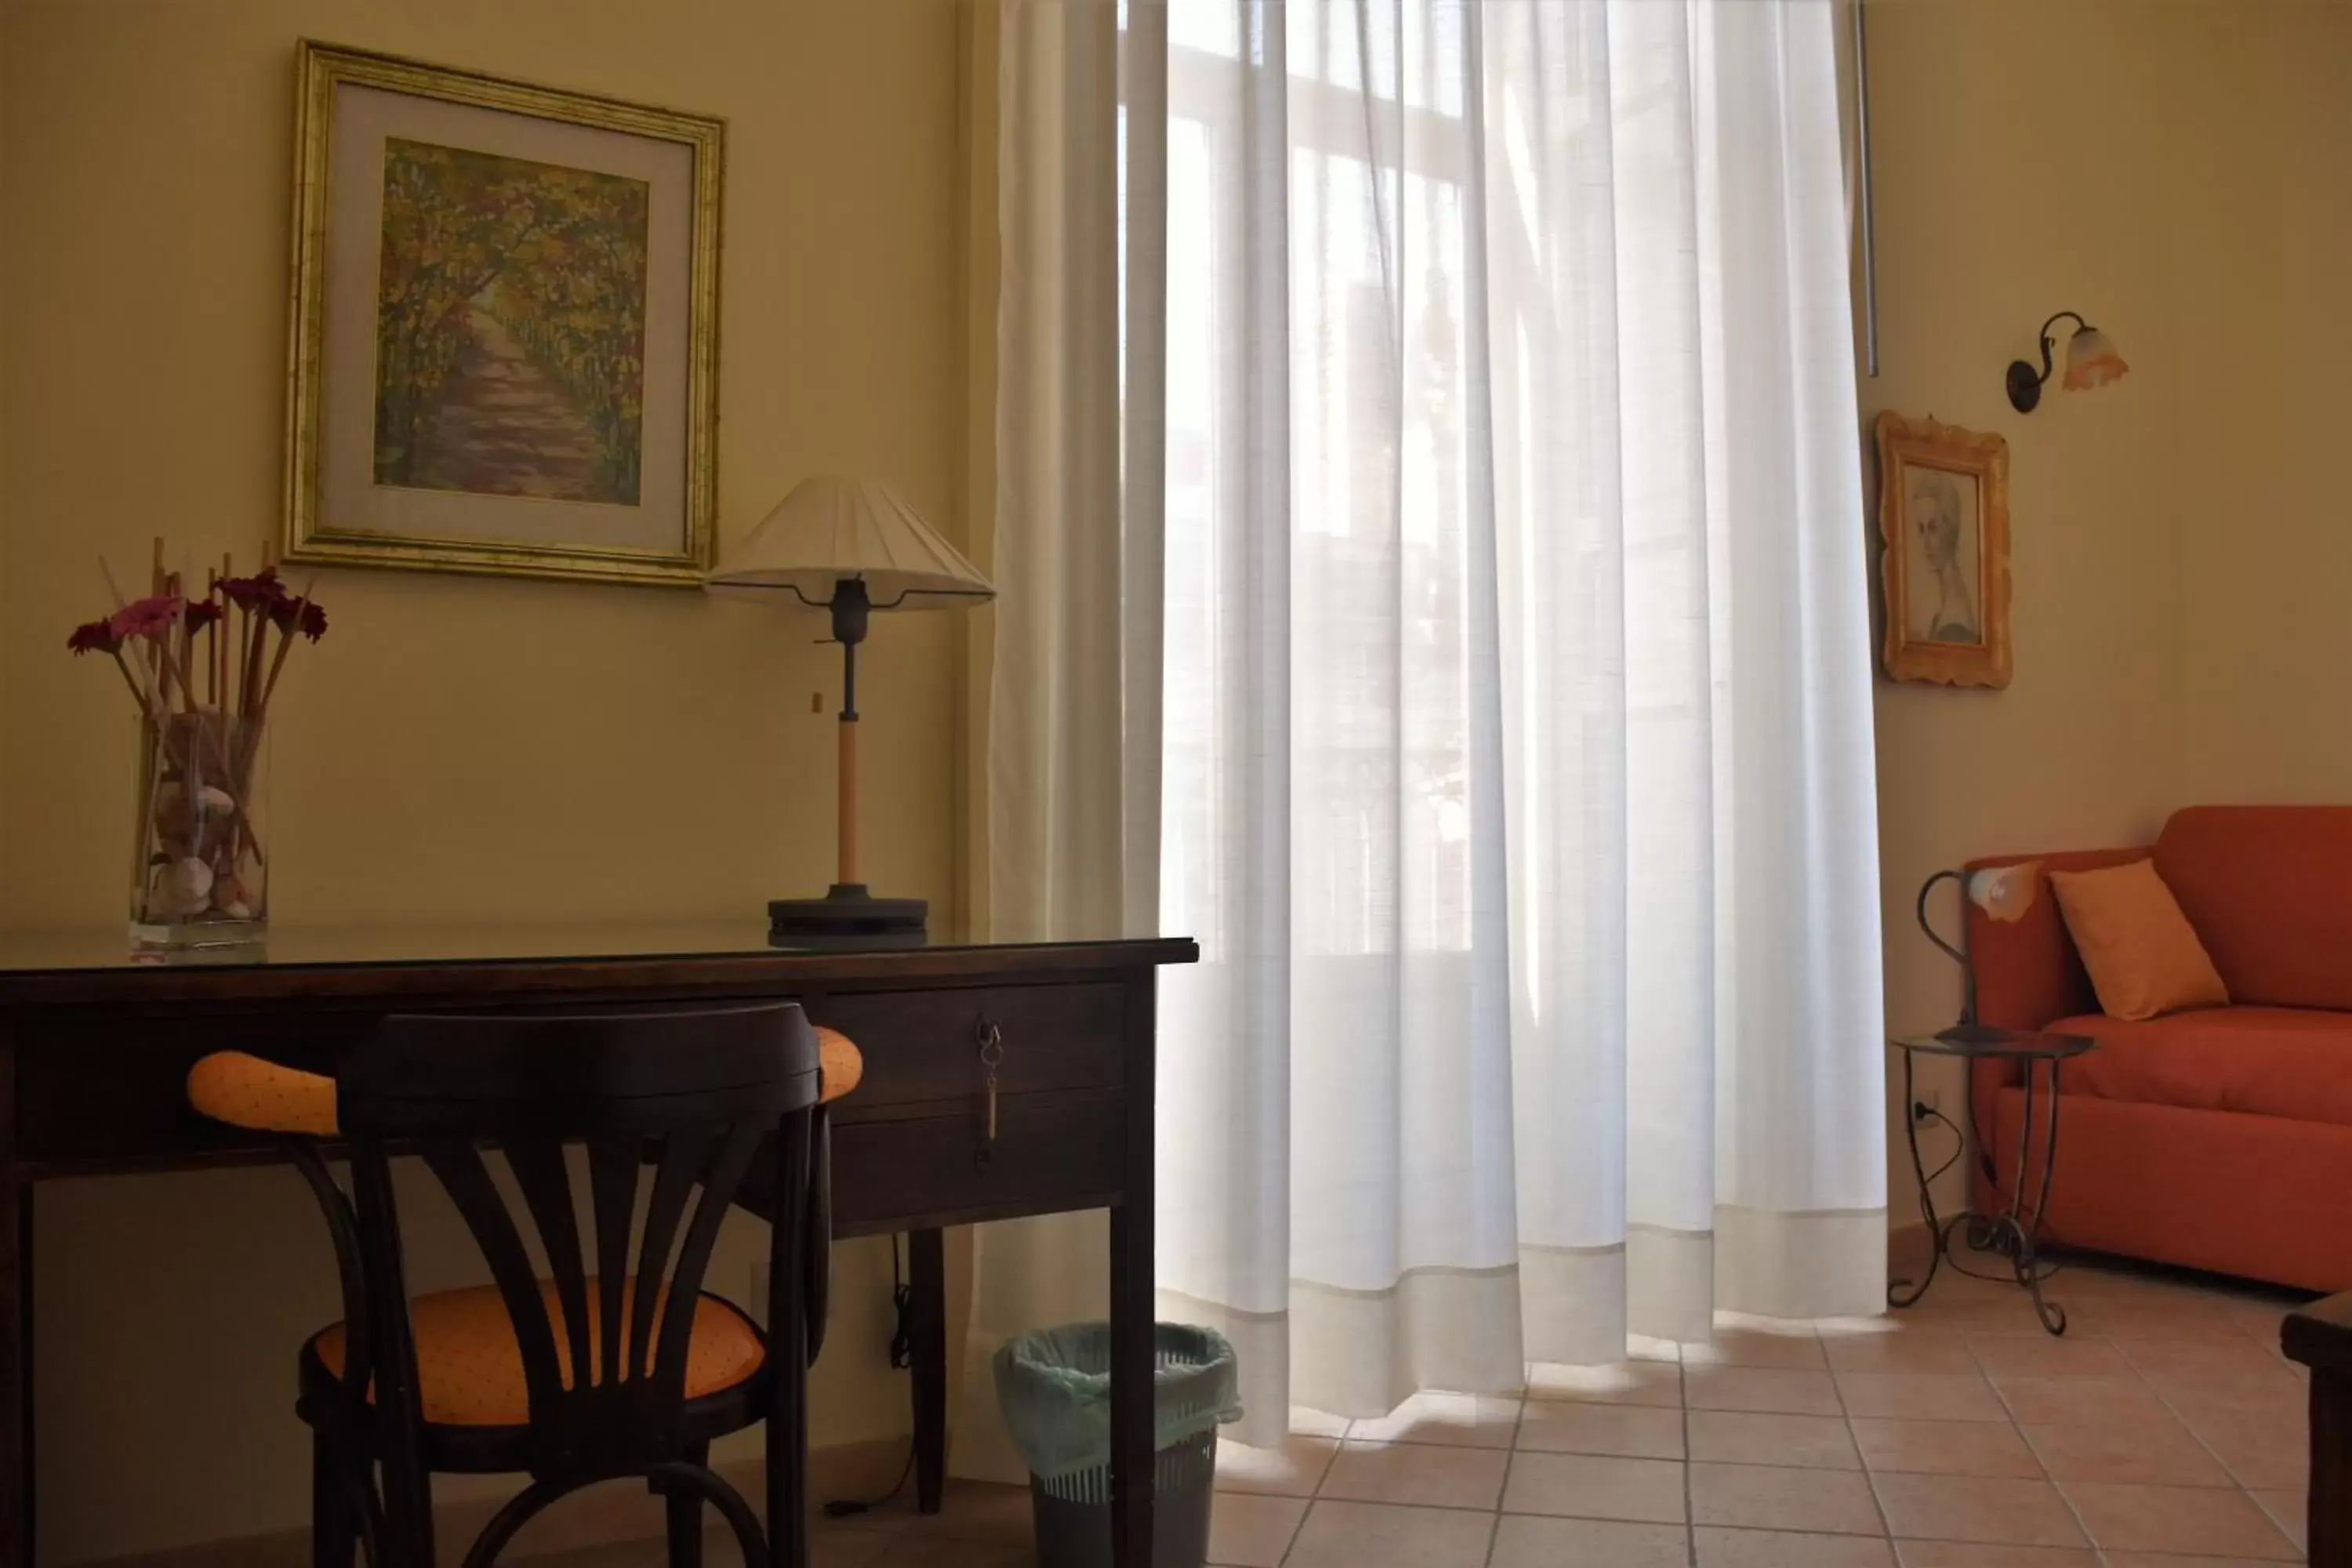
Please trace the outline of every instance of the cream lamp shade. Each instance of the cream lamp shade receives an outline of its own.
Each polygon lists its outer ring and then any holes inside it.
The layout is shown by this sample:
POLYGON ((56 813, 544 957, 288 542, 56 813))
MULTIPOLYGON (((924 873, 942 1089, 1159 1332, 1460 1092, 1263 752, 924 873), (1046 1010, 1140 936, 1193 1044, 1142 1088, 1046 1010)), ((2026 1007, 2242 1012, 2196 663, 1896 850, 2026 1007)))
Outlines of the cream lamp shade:
POLYGON ((843 695, 837 731, 837 877, 825 897, 771 900, 771 942, 786 945, 912 945, 924 940, 928 907, 922 900, 877 898, 869 893, 859 869, 857 647, 867 636, 870 611, 950 607, 992 597, 994 586, 904 500, 879 484, 824 475, 802 481, 740 543, 726 551, 706 583, 711 594, 828 609, 833 637, 843 647, 843 695))
POLYGON ((846 579, 861 579, 871 608, 943 608, 958 601, 992 597, 995 588, 964 556, 929 527, 908 502, 878 483, 820 475, 799 483, 742 541, 726 550, 708 581, 711 592, 735 597, 789 593, 807 605, 829 605, 837 584, 846 579))

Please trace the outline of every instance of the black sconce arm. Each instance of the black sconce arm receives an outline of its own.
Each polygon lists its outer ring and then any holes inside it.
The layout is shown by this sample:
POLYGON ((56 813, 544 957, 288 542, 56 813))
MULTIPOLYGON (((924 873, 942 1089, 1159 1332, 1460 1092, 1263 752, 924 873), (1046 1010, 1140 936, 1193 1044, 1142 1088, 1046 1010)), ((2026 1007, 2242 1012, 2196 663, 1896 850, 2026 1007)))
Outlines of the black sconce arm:
POLYGON ((2059 321, 2068 319, 2074 321, 2078 331, 2086 328, 2087 322, 2078 313, 2069 310, 2063 310, 2053 315, 2042 324, 2040 332, 2041 363, 2037 383, 2046 383, 2053 370, 2054 340, 2050 331, 2059 321))
POLYGON ((2053 374, 2054 342, 2050 331, 2059 321, 2070 319, 2075 322, 2078 332, 2089 325, 2078 312, 2063 310, 2053 315, 2042 325, 2039 333, 2041 362, 2038 374, 2031 363, 2021 359, 2011 362, 2005 379, 2008 395, 2013 407, 2021 413, 2031 413, 2040 400, 2042 386, 2053 374))

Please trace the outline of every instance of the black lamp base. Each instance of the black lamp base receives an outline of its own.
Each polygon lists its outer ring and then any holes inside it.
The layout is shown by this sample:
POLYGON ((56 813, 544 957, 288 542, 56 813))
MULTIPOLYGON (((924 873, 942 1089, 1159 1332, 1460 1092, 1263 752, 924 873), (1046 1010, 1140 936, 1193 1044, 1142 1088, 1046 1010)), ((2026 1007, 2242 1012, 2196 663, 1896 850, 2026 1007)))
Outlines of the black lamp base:
POLYGON ((1981 1024, 1970 1019, 1964 1019, 1937 1033, 1935 1038, 1953 1047, 1979 1047, 2000 1045, 2018 1038, 2021 1032, 1981 1024))
POLYGON ((908 945, 920 945, 926 935, 928 903, 920 899, 878 899, 870 895, 865 884, 834 884, 824 898, 770 900, 771 942, 787 945, 815 945, 845 940, 873 946, 901 939, 908 945))

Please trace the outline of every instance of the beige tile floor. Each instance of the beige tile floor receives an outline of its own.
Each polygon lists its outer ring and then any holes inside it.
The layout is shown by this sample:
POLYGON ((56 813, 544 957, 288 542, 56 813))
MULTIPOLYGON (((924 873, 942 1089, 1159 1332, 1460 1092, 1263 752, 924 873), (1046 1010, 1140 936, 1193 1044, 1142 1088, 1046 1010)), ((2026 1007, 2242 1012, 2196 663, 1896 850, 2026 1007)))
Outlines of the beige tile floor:
MULTIPOLYGON (((1222 1448, 1212 1560, 1229 1568, 2212 1568, 2301 1560, 2305 1418, 2304 1376, 2276 1353, 2278 1322, 2291 1298, 2079 1264, 2052 1284, 2074 1321, 2063 1341, 2040 1333, 2016 1289, 1944 1275, 1921 1306, 1884 1318, 1802 1324, 1724 1318, 1710 1346, 1655 1344, 1614 1368, 1537 1367, 1525 1399, 1425 1394, 1389 1418, 1349 1422, 1301 1411, 1283 1449, 1222 1448)), ((968 1486, 933 1520, 891 1515, 819 1531, 818 1568, 1021 1568, 1029 1562, 1025 1492, 968 1486)), ((659 1549, 640 1545, 563 1560, 566 1568, 638 1568, 659 1562, 659 1549)))

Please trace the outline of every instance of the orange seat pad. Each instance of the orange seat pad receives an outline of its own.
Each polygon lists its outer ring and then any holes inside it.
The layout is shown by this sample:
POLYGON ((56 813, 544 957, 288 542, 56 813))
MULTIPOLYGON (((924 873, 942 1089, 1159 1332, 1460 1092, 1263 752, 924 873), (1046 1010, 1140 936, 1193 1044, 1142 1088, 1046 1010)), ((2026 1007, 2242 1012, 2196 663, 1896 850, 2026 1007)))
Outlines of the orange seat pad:
POLYGON ((186 1094, 194 1110, 214 1120, 243 1128, 329 1138, 338 1134, 338 1110, 335 1082, 331 1077, 290 1068, 239 1050, 213 1051, 194 1063, 186 1077, 186 1094))
MULTIPOLYGON (((430 1423, 460 1426, 526 1426, 529 1419, 528 1390, 519 1345, 503 1300, 493 1285, 416 1296, 410 1303, 412 1331, 415 1342, 423 1416, 430 1423)), ((705 1293, 698 1301, 688 1353, 685 1394, 690 1400, 722 1392, 751 1378, 761 1365, 765 1352, 758 1331, 739 1310, 719 1299, 705 1293)), ((567 1387, 572 1384, 569 1343, 554 1283, 544 1279, 540 1283, 555 1336, 559 1369, 567 1387)), ((312 1348, 331 1375, 341 1377, 344 1363, 345 1325, 338 1321, 313 1337, 312 1348)), ((598 1282, 593 1276, 586 1282, 588 1328, 592 1355, 597 1354, 599 1314, 598 1282)), ((634 1300, 635 1279, 624 1283, 624 1310, 634 1300)), ((623 1343, 626 1354, 627 1325, 624 1324, 623 1343)))
POLYGON ((2064 1018, 2050 1026, 2053 1032, 2092 1036, 2100 1047, 2063 1064, 2063 1091, 2113 1100, 2236 1112, 2352 1127, 2352 1014, 2251 1005, 2183 1012, 2132 1023, 2095 1014, 2064 1018))
MULTIPOLYGON (((242 1051, 227 1050, 210 1053, 193 1065, 186 1078, 186 1092, 193 1108, 211 1119, 247 1129, 331 1138, 339 1134, 337 1087, 332 1077, 291 1068, 242 1051)), ((828 1104, 852 1092, 863 1079, 863 1054, 847 1037, 821 1025, 814 1029, 820 1049, 822 1101, 828 1104)))

